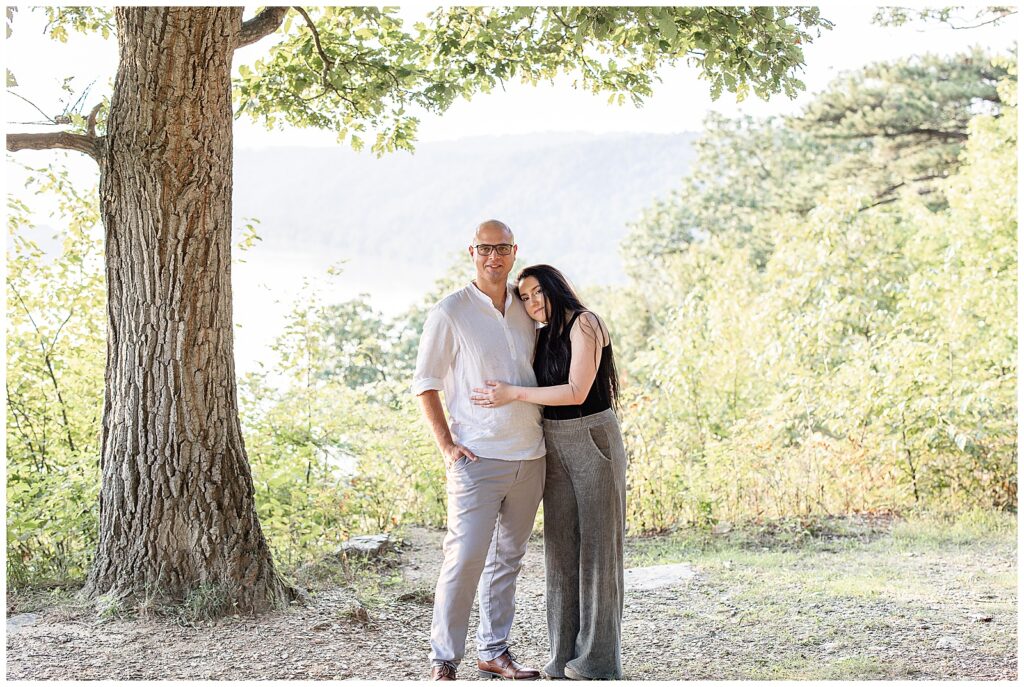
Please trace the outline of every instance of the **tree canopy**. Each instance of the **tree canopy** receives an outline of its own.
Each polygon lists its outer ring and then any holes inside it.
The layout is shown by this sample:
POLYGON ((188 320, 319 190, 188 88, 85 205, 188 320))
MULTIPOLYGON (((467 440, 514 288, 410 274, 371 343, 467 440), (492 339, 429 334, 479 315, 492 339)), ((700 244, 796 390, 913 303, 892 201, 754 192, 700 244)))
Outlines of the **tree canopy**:
MULTIPOLYGON (((715 99, 728 90, 741 99, 752 93, 763 98, 780 92, 792 97, 804 87, 799 77, 804 47, 832 25, 814 7, 448 7, 435 9, 409 27, 397 8, 357 7, 266 8, 243 24, 242 46, 271 30, 275 34, 262 53, 248 50, 236 57, 239 75, 234 84, 236 115, 251 117, 272 127, 286 124, 329 129, 358 149, 368 141, 376 153, 412 148, 420 115, 443 112, 457 99, 492 90, 513 79, 533 84, 571 73, 578 87, 609 94, 609 100, 639 104, 652 93, 659 67, 684 62, 695 67, 715 99)), ((69 31, 115 33, 110 9, 95 7, 46 7, 48 35, 66 41, 69 31)), ((76 134, 89 131, 85 103, 72 119, 76 134)))

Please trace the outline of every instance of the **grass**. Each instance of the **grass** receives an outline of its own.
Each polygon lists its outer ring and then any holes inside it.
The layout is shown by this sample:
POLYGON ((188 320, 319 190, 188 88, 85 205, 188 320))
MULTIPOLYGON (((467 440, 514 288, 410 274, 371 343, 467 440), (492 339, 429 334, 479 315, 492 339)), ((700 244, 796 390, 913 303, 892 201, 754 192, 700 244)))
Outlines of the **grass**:
POLYGON ((96 619, 101 622, 105 622, 122 619, 130 616, 130 612, 114 595, 105 594, 97 598, 95 602, 96 619))
POLYGON ((7 591, 7 615, 45 611, 56 614, 66 619, 80 619, 92 616, 96 622, 104 622, 150 616, 168 618, 183 626, 192 626, 199 622, 213 620, 234 613, 234 607, 225 588, 214 585, 201 585, 191 590, 183 600, 172 600, 156 588, 148 588, 141 598, 129 604, 112 595, 103 595, 95 599, 83 599, 79 593, 81 582, 71 586, 21 587, 7 591))
POLYGON ((912 514, 894 524, 891 536, 894 545, 918 548, 922 545, 935 547, 954 546, 977 546, 987 543, 1004 541, 1008 537, 1016 538, 1016 514, 982 509, 974 509, 962 512, 924 511, 912 514))
POLYGON ((379 556, 367 558, 363 556, 338 553, 323 555, 294 567, 283 574, 287 580, 306 589, 312 594, 341 587, 351 592, 353 599, 348 609, 343 615, 345 619, 362 623, 368 622, 374 612, 395 602, 396 597, 409 590, 402 589, 401 558, 400 554, 402 537, 400 529, 391 533, 396 543, 395 548, 379 556))
POLYGON ((834 552, 860 548, 864 543, 886 536, 896 519, 892 514, 870 517, 819 517, 773 521, 762 523, 748 523, 718 534, 708 529, 681 529, 664 535, 631 537, 627 538, 626 565, 631 567, 692 561, 694 557, 742 557, 748 560, 758 558, 758 554, 783 556, 796 552, 834 552))
POLYGON ((750 678, 754 679, 805 679, 826 680, 885 679, 889 672, 882 664, 883 659, 872 656, 841 656, 834 659, 824 661, 804 659, 789 659, 774 663, 763 671, 754 671, 750 678))
POLYGON ((228 591, 224 588, 216 585, 207 584, 199 586, 191 591, 180 605, 174 606, 172 611, 179 623, 187 626, 202 621, 215 619, 231 613, 232 605, 228 591))
MULTIPOLYGON (((627 540, 627 567, 688 562, 698 573, 678 603, 688 611, 671 615, 677 626, 665 652, 698 657, 686 674, 707 679, 940 679, 947 675, 1005 674, 1016 668, 1016 514, 989 511, 921 512, 900 517, 834 518, 755 525, 720 534, 683 530, 660 537, 632 537, 627 540), (939 642, 951 638, 964 644, 963 650, 942 649, 939 642), (992 621, 976 620, 988 614, 992 621)), ((658 677, 660 671, 640 665, 634 679, 658 677)))
POLYGON ((747 564, 774 568, 791 562, 802 555, 823 553, 838 554, 864 551, 912 552, 919 555, 949 547, 982 547, 994 543, 1007 543, 1016 539, 1016 514, 987 510, 973 510, 962 513, 924 511, 901 517, 889 514, 871 518, 852 517, 848 518, 831 517, 806 520, 790 520, 761 524, 752 524, 718 535, 705 530, 678 530, 667 535, 627 537, 626 567, 639 567, 692 561, 697 558, 709 560, 733 560, 747 564))
POLYGON ((28 586, 8 589, 7 598, 7 616, 19 613, 31 613, 54 608, 86 607, 89 603, 79 599, 77 593, 80 583, 70 585, 50 586, 28 586))

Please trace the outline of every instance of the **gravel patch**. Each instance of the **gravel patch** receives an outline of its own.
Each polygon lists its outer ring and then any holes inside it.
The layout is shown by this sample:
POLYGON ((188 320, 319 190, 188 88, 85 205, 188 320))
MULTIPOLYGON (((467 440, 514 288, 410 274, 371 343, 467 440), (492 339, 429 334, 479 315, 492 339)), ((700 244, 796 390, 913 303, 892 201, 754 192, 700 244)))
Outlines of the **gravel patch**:
MULTIPOLYGON (((834 549, 687 551, 671 556, 671 543, 659 544, 670 563, 649 565, 629 571, 624 608, 623 662, 627 680, 746 679, 956 679, 1013 680, 1017 678, 1016 535, 995 546, 888 545, 885 535, 834 549)), ((140 679, 426 679, 432 588, 440 565, 442 532, 415 528, 404 533, 400 568, 386 573, 388 582, 371 596, 356 587, 332 587, 312 592, 312 602, 258 618, 234 617, 184 626, 167 618, 97 618, 89 606, 57 605, 20 612, 17 594, 8 598, 6 671, 8 679, 140 679)), ((547 660, 542 540, 530 542, 519 584, 513 647, 523 662, 540 668, 547 660)), ((475 607, 470 629, 468 661, 460 671, 460 679, 476 679, 472 646, 476 625, 475 607)), ((629 548, 651 547, 651 538, 629 541, 629 548)))

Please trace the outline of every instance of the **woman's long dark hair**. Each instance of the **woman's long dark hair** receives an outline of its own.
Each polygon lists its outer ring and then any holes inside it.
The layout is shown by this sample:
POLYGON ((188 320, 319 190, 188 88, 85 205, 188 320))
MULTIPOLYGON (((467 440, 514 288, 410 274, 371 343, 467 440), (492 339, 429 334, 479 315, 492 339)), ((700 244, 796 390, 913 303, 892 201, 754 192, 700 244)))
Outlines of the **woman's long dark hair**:
MULTIPOLYGON (((571 313, 570 318, 578 313, 589 312, 561 272, 552 266, 541 264, 524 268, 517 276, 516 297, 521 298, 518 285, 524 278, 532 277, 537 280, 544 295, 548 316, 547 326, 542 329, 538 338, 535 359, 540 367, 538 376, 548 379, 568 379, 571 351, 563 332, 567 323, 566 314, 571 313)), ((617 406, 619 393, 618 381, 609 333, 609 347, 607 359, 602 356, 594 383, 602 390, 613 406, 617 406)), ((597 345, 600 349, 600 338, 597 345)))

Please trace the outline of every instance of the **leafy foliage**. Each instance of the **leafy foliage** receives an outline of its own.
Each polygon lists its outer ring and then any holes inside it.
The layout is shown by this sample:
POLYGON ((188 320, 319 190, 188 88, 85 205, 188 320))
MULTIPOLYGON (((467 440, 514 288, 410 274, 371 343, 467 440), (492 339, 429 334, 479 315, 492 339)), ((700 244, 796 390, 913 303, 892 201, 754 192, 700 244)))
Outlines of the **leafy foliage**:
POLYGON ((330 129, 358 149, 365 145, 364 136, 374 134, 372 149, 378 153, 411 148, 418 122, 415 109, 440 114, 459 98, 490 90, 517 76, 525 84, 554 79, 559 73, 576 74, 576 85, 596 93, 608 92, 612 100, 623 102, 627 96, 637 105, 650 95, 655 68, 684 59, 698 67, 716 99, 726 89, 741 98, 752 92, 763 98, 781 91, 792 97, 804 86, 794 74, 804 61, 801 46, 832 25, 815 8, 505 7, 452 7, 435 9, 408 31, 394 8, 327 7, 288 13, 279 42, 270 48, 268 57, 240 66, 236 89, 237 109, 271 126, 281 122, 330 129))
MULTIPOLYGON (((489 91, 513 78, 533 84, 564 74, 576 74, 576 85, 623 104, 627 97, 638 106, 651 92, 656 68, 684 60, 698 69, 715 99, 727 90, 742 99, 752 92, 762 98, 781 92, 793 98, 803 85, 795 74, 803 65, 803 47, 832 26, 814 7, 439 7, 407 29, 396 7, 291 7, 274 42, 261 57, 239 65, 234 94, 238 115, 245 113, 270 127, 283 124, 329 129, 358 150, 369 141, 376 154, 412 148, 419 120, 417 113, 442 113, 458 99, 489 91)), ((45 32, 52 38, 66 43, 70 31, 101 34, 105 39, 117 30, 110 7, 48 7, 45 32)), ((6 21, 10 33, 15 13, 9 10, 6 21)), ((15 75, 8 73, 8 86, 17 86, 15 75)), ((57 121, 82 127, 84 121, 57 121)))
MULTIPOLYGON (((685 180, 685 191, 658 206, 632 233, 633 293, 660 294, 648 299, 648 350, 637 352, 626 424, 632 458, 630 522, 643 529, 663 529, 676 524, 903 507, 919 502, 1016 508, 1016 199, 1015 68, 1005 60, 974 73, 986 89, 981 71, 1004 73, 993 99, 999 109, 971 116, 969 100, 957 98, 966 141, 945 165, 936 192, 946 200, 939 206, 921 194, 907 191, 880 205, 872 189, 852 179, 842 188, 828 178, 862 172, 863 150, 839 140, 830 151, 819 131, 820 99, 782 135, 772 121, 761 125, 784 144, 763 146, 755 166, 778 171, 809 149, 814 160, 832 160, 832 167, 820 170, 813 204, 768 173, 762 185, 745 183, 754 141, 713 120, 700 151, 724 165, 741 160, 729 176, 685 180)), ((915 86, 923 99, 934 102, 950 92, 947 81, 933 76, 915 86)), ((865 73, 892 73, 885 65, 868 68, 865 73)), ((896 97, 894 108, 914 109, 896 97)), ((950 60, 968 64, 975 55, 950 60)), ((854 89, 869 104, 873 96, 854 89)))
POLYGON ((68 29, 82 33, 99 33, 105 39, 113 35, 116 30, 113 14, 110 8, 85 6, 76 6, 64 7, 53 6, 42 8, 46 14, 48 22, 44 30, 50 37, 61 42, 68 42, 68 29))
POLYGON ((240 405, 246 444, 252 466, 258 515, 277 555, 291 568, 318 552, 332 550, 352 534, 385 531, 409 520, 442 526, 445 512, 443 464, 421 419, 418 405, 408 392, 416 352, 406 322, 388 323, 362 297, 338 304, 327 304, 323 291, 330 287, 306 281, 273 348, 276 357, 262 372, 245 376, 240 382, 240 405))
POLYGON ((839 78, 814 99, 801 117, 729 120, 713 114, 705 123, 705 133, 697 143, 698 158, 681 189, 649 208, 623 247, 627 272, 658 292, 666 292, 673 280, 659 280, 667 257, 686 252, 693 243, 713 234, 749 247, 752 263, 762 268, 774 245, 770 225, 792 215, 803 217, 822 202, 838 197, 859 197, 863 208, 889 204, 908 194, 923 197, 931 209, 941 209, 946 203, 942 181, 958 168, 971 119, 980 114, 999 115, 1006 103, 996 84, 1010 77, 1007 65, 978 51, 950 58, 928 56, 871 65, 839 78))
POLYGON ((876 63, 839 79, 810 105, 803 116, 793 121, 793 125, 826 142, 849 141, 854 152, 832 174, 837 180, 858 176, 860 189, 873 193, 871 202, 879 204, 895 200, 897 190, 907 187, 922 195, 931 195, 929 201, 936 209, 945 202, 932 180, 945 178, 957 165, 971 118, 978 114, 997 113, 1003 103, 996 85, 1007 76, 1007 68, 979 49, 952 58, 927 55, 886 63, 876 63))
POLYGON ((969 29, 992 24, 997 24, 1018 12, 1014 6, 990 6, 968 7, 956 5, 930 8, 882 7, 875 12, 874 22, 880 25, 897 27, 916 22, 944 24, 954 29, 969 29))
POLYGON ((98 464, 105 356, 105 324, 102 237, 95 188, 83 193, 72 187, 64 170, 48 168, 35 170, 27 187, 33 194, 55 200, 63 250, 50 260, 39 245, 38 232, 27 204, 11 195, 8 199, 7 326, 7 405, 6 436, 7 472, 7 574, 13 585, 32 579, 76 578, 82 575, 95 546, 98 514, 99 470, 98 464))

